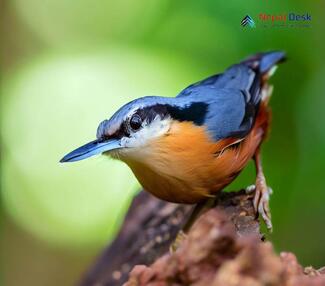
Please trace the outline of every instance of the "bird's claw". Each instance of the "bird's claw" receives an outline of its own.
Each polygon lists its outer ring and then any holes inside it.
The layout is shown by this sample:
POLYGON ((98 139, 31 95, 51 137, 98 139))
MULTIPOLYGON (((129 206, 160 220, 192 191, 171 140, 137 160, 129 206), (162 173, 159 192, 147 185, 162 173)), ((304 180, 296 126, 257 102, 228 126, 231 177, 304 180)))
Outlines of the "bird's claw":
POLYGON ((182 242, 187 238, 187 236, 183 230, 180 230, 177 235, 175 239, 172 244, 171 244, 169 249, 170 253, 172 253, 176 251, 179 247, 182 242))
POLYGON ((254 184, 252 185, 247 186, 245 190, 246 194, 253 194, 251 193, 255 192, 255 185, 254 184))
POLYGON ((246 188, 246 194, 250 194, 255 191, 253 203, 254 209, 257 215, 261 215, 269 231, 272 231, 271 212, 270 214, 269 202, 270 196, 273 192, 271 188, 266 185, 265 180, 261 179, 256 185, 251 185, 246 188))

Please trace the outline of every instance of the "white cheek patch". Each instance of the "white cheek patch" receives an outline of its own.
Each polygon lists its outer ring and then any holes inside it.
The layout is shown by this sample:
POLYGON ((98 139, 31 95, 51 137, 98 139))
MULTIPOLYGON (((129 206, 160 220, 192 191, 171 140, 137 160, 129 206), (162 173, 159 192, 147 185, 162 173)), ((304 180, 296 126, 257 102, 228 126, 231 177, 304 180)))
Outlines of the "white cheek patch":
POLYGON ((162 121, 159 115, 149 124, 144 124, 144 126, 137 132, 131 134, 129 138, 125 137, 121 139, 122 146, 127 147, 140 147, 144 146, 153 139, 161 136, 167 133, 170 127, 171 123, 171 119, 170 117, 164 118, 162 121))

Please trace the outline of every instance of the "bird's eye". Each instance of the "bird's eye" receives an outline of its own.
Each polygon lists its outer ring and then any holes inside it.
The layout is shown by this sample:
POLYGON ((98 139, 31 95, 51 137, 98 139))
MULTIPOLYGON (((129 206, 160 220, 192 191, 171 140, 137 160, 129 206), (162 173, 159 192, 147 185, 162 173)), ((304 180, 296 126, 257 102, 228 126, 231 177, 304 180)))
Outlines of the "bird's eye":
POLYGON ((129 123, 131 128, 135 131, 139 129, 142 125, 142 121, 141 117, 137 114, 134 114, 131 118, 129 123))

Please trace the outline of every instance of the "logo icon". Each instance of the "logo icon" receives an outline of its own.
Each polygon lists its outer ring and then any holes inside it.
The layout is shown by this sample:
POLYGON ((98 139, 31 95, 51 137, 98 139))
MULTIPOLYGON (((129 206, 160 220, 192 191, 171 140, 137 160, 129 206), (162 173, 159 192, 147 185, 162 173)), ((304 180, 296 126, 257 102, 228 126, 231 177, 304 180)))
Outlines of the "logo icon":
POLYGON ((247 26, 251 28, 255 28, 255 23, 253 19, 248 15, 247 15, 241 20, 241 24, 243 27, 247 27, 247 26))

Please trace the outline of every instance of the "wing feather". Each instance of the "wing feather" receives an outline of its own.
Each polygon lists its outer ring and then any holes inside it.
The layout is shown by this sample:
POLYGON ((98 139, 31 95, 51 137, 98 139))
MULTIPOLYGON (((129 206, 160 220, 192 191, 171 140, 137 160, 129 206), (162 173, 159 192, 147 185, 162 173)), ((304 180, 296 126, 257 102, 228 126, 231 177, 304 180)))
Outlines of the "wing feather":
POLYGON ((215 140, 232 137, 237 138, 243 138, 248 134, 253 126, 259 107, 262 96, 262 89, 268 77, 268 73, 273 69, 275 65, 285 59, 285 54, 282 52, 271 52, 257 54, 249 58, 238 64, 234 65, 229 68, 222 74, 214 75, 194 84, 193 84, 181 91, 177 97, 180 101, 189 99, 189 96, 192 101, 200 102, 208 104, 207 112, 205 118, 204 123, 215 140))

